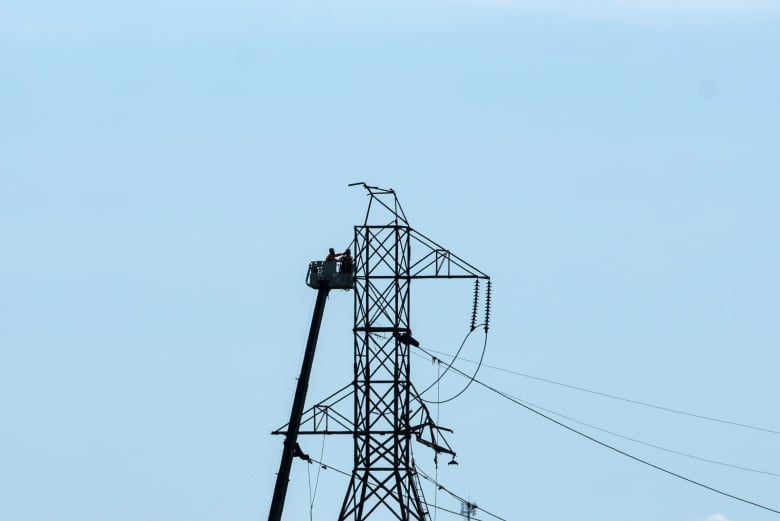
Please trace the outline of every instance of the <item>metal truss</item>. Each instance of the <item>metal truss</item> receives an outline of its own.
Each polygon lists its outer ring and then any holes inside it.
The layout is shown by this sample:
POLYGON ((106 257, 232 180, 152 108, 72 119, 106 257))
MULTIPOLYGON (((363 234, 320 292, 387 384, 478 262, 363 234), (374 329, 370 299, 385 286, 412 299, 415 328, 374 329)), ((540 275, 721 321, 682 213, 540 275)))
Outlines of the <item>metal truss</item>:
MULTIPOLYGON (((439 278, 490 279, 487 275, 420 233, 411 228, 393 190, 357 183, 368 191, 369 203, 364 224, 354 227, 354 377, 351 383, 304 412, 299 434, 340 434, 353 436, 353 468, 348 488, 338 517, 339 521, 362 521, 370 518, 424 521, 429 518, 412 457, 411 442, 415 440, 441 454, 456 455, 441 433, 450 431, 437 425, 410 381, 410 350, 415 341, 411 336, 410 288, 412 280, 439 278), (368 224, 375 218, 387 217, 391 219, 383 224, 368 224), (346 410, 351 395, 352 399, 351 413, 346 410)), ((274 433, 282 434, 287 430, 285 425, 274 433)))

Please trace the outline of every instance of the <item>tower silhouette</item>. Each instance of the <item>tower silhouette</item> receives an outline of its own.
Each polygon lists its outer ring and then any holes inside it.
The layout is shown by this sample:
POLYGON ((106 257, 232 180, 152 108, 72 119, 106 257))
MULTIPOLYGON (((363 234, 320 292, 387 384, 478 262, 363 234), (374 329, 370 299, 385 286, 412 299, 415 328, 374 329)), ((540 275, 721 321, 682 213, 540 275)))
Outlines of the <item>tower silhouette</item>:
MULTIPOLYGON (((353 436, 353 466, 348 487, 338 517, 339 521, 363 521, 377 514, 381 519, 426 520, 428 512, 412 457, 411 444, 413 440, 454 459, 455 453, 442 435, 443 429, 437 425, 410 380, 410 349, 419 344, 411 332, 410 289, 412 282, 419 279, 490 279, 487 275, 412 228, 409 224, 394 191, 357 183, 368 191, 369 202, 364 224, 355 226, 352 248, 354 255, 354 371, 351 383, 307 410, 301 420, 299 434, 340 434, 353 436), (352 396, 351 415, 344 409, 352 396)), ((288 425, 274 432, 284 435, 288 425)))

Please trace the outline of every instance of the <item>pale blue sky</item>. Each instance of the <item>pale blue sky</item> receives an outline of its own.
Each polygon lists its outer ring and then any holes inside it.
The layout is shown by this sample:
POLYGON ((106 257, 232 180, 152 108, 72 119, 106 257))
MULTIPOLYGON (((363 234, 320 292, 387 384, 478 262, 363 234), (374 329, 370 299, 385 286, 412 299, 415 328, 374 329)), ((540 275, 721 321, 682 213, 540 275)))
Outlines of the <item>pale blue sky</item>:
MULTIPOLYGON (((777 144, 780 127, 780 10, 772 2, 595 0, 586 2, 486 1, 360 2, 11 2, 0 0, 0 442, 0 521, 153 521, 252 520, 266 518, 282 441, 267 434, 287 420, 315 296, 302 282, 308 261, 347 245, 366 208, 364 194, 346 184, 357 181, 395 188, 413 226, 493 276, 495 296, 487 363, 658 404, 780 430, 776 404, 780 305, 780 176, 777 144)), ((438 411, 461 465, 438 469, 442 484, 508 520, 763 521, 777 516, 677 481, 582 440, 474 387, 462 398, 438 411)), ((780 473, 780 436, 694 420, 577 393, 485 369, 481 379, 521 398, 621 434, 710 459, 780 473)), ((413 324, 424 346, 454 351, 470 319, 471 286, 443 282, 416 288, 413 324)), ((706 464, 587 431, 627 451, 736 495, 779 509, 778 478, 706 464)), ((339 291, 328 302, 309 397, 321 399, 351 378, 351 297, 339 291)), ((340 475, 322 471, 313 519, 334 519, 347 485, 340 475)), ((285 519, 309 519, 307 467, 296 460, 285 519)), ((352 460, 348 440, 327 439, 322 460, 347 471, 352 460)), ((429 382, 436 369, 415 357, 415 381, 429 382)), ((430 453, 420 445, 414 455, 425 472, 435 472, 430 453)), ((302 440, 306 451, 319 455, 320 438, 302 440)), ((439 493, 437 504, 458 511, 460 505, 439 493)), ((459 388, 455 376, 444 383, 442 393, 459 388)), ((468 345, 466 357, 478 357, 478 345, 468 345)))

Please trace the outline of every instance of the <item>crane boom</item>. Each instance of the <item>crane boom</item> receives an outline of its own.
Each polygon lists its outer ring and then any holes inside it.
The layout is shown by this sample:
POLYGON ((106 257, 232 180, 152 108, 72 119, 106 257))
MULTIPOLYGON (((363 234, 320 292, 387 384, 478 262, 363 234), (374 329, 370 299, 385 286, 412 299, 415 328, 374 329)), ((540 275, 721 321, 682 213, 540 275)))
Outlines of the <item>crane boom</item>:
POLYGON ((285 437, 282 457, 276 482, 268 519, 270 521, 280 521, 284 505, 290 472, 302 416, 321 323, 324 311, 325 303, 331 287, 327 284, 321 284, 319 287, 300 375, 297 384, 287 432, 285 437))

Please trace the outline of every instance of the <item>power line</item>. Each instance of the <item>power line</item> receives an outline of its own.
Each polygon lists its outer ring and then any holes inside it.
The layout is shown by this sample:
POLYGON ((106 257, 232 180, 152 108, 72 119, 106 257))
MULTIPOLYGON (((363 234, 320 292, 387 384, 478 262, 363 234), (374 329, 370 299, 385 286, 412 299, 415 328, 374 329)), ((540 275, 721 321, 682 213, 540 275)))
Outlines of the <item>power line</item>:
MULTIPOLYGON (((439 489, 443 490, 454 498, 458 500, 463 503, 469 501, 451 491, 439 483, 428 475, 417 466, 417 471, 420 476, 434 484, 439 489)), ((505 521, 507 520, 495 514, 493 514, 481 507, 479 507, 479 510, 488 515, 500 521, 505 521)), ((477 379, 475 382, 480 383, 477 379)))
POLYGON ((460 516, 460 513, 440 506, 423 501, 423 502, 426 506, 434 508, 434 509, 449 513, 460 516))
POLYGON ((351 477, 351 474, 349 473, 334 467, 326 464, 321 461, 315 460, 314 458, 310 458, 310 462, 316 463, 320 465, 322 470, 332 470, 343 475, 347 477, 351 477))
MULTIPOLYGON (((439 510, 456 515, 459 517, 462 517, 462 514, 459 512, 453 511, 437 505, 424 502, 426 506, 435 508, 435 509, 439 510)), ((469 518, 473 521, 484 521, 479 518, 471 516, 473 517, 469 518)))
MULTIPOLYGON (((448 489, 429 476, 419 468, 416 468, 417 472, 420 476, 434 484, 437 488, 446 492, 454 498, 462 502, 466 502, 466 500, 448 489)), ((319 464, 323 470, 332 470, 347 477, 351 477, 351 474, 342 470, 326 464, 313 458, 310 458, 309 462, 319 464)), ((491 513, 479 506, 479 510, 488 515, 500 521, 507 521, 506 519, 491 513)), ((459 515, 459 513, 425 502, 426 505, 445 511, 459 515)), ((472 518, 476 521, 480 521, 476 518, 472 518)))
POLYGON ((480 365, 484 367, 538 381, 600 396, 633 404, 700 419, 768 433, 780 435, 780 431, 763 427, 709 416, 641 401, 623 397, 617 395, 594 390, 528 374, 513 370, 478 362, 473 360, 449 354, 445 352, 432 349, 428 349, 430 352, 455 358, 467 362, 480 365))
MULTIPOLYGON (((313 510, 317 492, 318 488, 319 480, 322 467, 318 468, 317 473, 316 479, 314 487, 312 492, 311 477, 311 472, 310 467, 311 466, 307 465, 308 483, 309 487, 310 507, 310 520, 313 520, 313 510)), ((320 455, 320 460, 323 457, 325 444, 326 436, 322 436, 322 443, 320 455)))
MULTIPOLYGON (((475 378, 474 382, 512 402, 532 412, 553 423, 585 438, 595 443, 633 460, 672 476, 729 498, 778 514, 780 514, 780 510, 775 509, 741 497, 726 492, 692 479, 633 455, 597 439, 549 416, 497 389, 475 378)), ((470 376, 453 367, 453 370, 465 377, 468 378, 470 376)))
MULTIPOLYGON (((752 468, 703 457, 689 453, 672 449, 621 434, 575 418, 541 406, 532 402, 507 393, 507 395, 528 405, 537 409, 589 428, 600 431, 613 436, 662 451, 696 460, 749 472, 767 475, 771 476, 780 477, 780 473, 752 468)), ((471 379, 471 374, 465 377, 471 379)), ((423 357, 423 355, 418 353, 418 356, 423 357)), ((434 357, 434 361, 438 361, 438 359, 434 357)))
POLYGON ((530 406, 570 421, 614 436, 659 450, 693 459, 700 461, 732 468, 745 471, 778 477, 780 477, 779 473, 746 467, 706 458, 698 456, 688 453, 671 449, 634 438, 606 429, 597 426, 545 408, 517 397, 512 397, 530 406))

